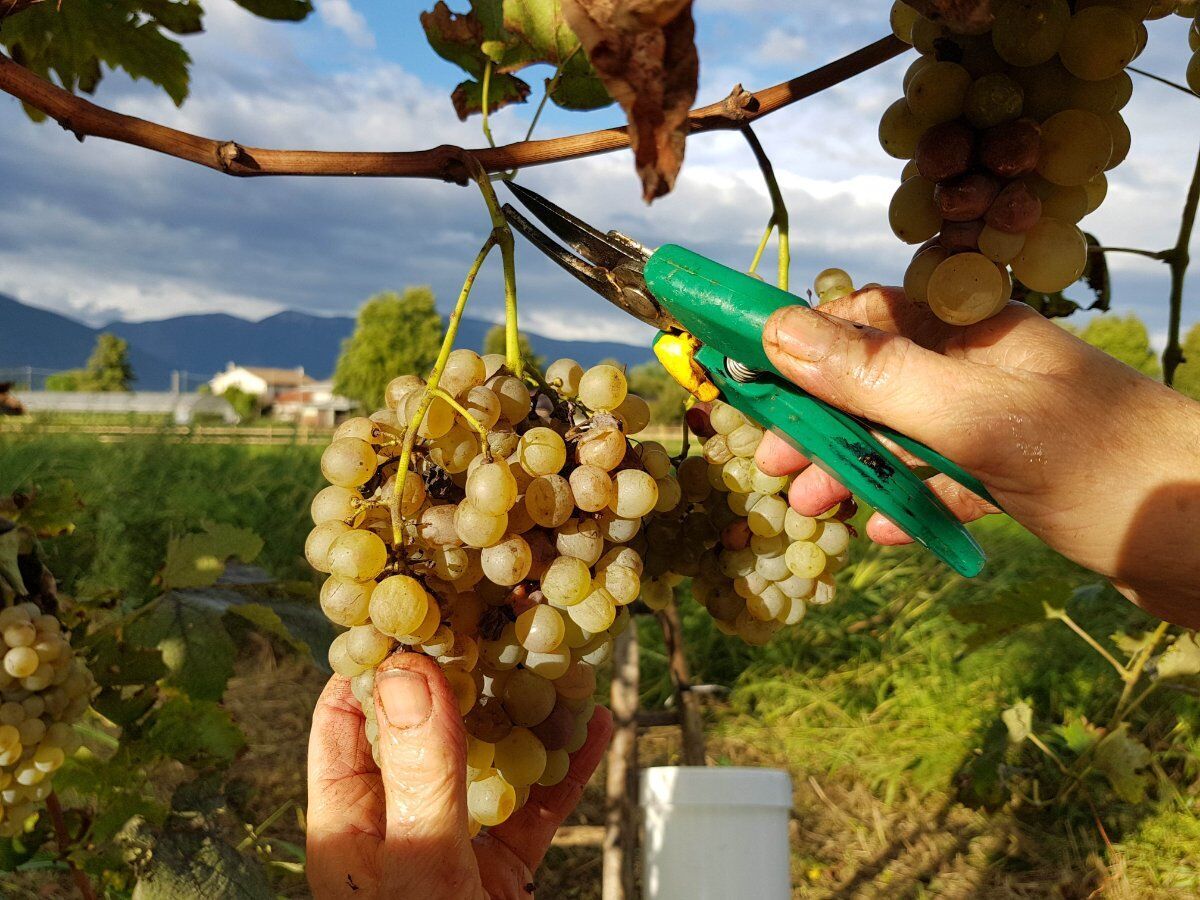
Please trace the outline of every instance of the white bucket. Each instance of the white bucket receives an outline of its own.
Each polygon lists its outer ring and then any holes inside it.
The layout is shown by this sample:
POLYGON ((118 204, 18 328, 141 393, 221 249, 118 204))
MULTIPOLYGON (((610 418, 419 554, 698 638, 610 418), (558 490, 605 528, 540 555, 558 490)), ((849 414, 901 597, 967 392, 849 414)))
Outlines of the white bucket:
POLYGON ((644 814, 643 865, 643 897, 647 900, 728 900, 742 897, 757 900, 787 900, 791 897, 788 822, 793 796, 787 771, 744 767, 655 767, 644 770, 641 776, 640 801, 644 814))

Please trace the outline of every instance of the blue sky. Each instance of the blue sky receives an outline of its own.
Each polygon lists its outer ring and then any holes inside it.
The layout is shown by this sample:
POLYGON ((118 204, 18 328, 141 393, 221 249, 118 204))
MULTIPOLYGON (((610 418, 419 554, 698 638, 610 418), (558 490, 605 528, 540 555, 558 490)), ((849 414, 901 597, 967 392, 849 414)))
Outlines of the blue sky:
MULTIPOLYGON (((339 179, 234 179, 138 149, 90 139, 81 145, 56 126, 30 124, 15 101, 0 95, 0 291, 98 323, 114 318, 145 319, 214 310, 255 318, 289 307, 316 313, 350 313, 373 292, 416 283, 432 284, 444 309, 451 303, 488 224, 476 192, 436 182, 339 179)), ((102 83, 97 100, 116 109, 214 137, 262 146, 334 149, 409 149, 449 142, 477 147, 482 140, 477 119, 459 124, 447 96, 462 74, 428 49, 416 17, 428 4, 385 0, 315 0, 318 12, 298 26, 257 20, 227 0, 207 0, 206 33, 183 40, 194 59, 192 96, 180 110, 153 88, 113 74, 102 83)), ((803 287, 826 265, 844 266, 859 281, 898 282, 910 252, 887 230, 886 208, 902 165, 880 151, 875 137, 879 114, 897 95, 908 56, 764 120, 757 129, 777 168, 793 220, 793 285, 803 287)), ((721 133, 693 137, 676 193, 645 207, 627 153, 531 169, 523 179, 597 223, 627 231, 647 243, 678 242, 739 267, 747 265, 770 208, 755 165, 739 136, 721 133)), ((809 69, 885 34, 889 1, 834 5, 814 0, 697 0, 702 103, 721 98, 735 82, 759 88, 809 69)), ((1134 133, 1134 151, 1113 176, 1108 203, 1084 223, 1108 244, 1157 248, 1173 243, 1183 193, 1200 139, 1199 101, 1140 78, 1127 115, 1134 133)), ((639 340, 644 332, 523 247, 518 268, 524 327, 558 337, 639 340)), ((1115 308, 1139 312, 1159 340, 1165 332, 1167 277, 1160 263, 1114 256, 1115 308)), ((1185 20, 1174 17, 1151 25, 1151 44, 1138 65, 1180 80, 1188 57, 1185 20)), ((539 128, 540 137, 619 123, 616 107, 583 115, 550 109, 539 128)), ((472 299, 472 314, 496 319, 502 310, 498 266, 489 264, 472 299)), ((501 142, 523 135, 532 105, 498 112, 493 125, 501 142)), ((1188 287, 1186 322, 1200 320, 1200 272, 1188 287)), ((549 70, 529 70, 527 79, 537 88, 549 70)))

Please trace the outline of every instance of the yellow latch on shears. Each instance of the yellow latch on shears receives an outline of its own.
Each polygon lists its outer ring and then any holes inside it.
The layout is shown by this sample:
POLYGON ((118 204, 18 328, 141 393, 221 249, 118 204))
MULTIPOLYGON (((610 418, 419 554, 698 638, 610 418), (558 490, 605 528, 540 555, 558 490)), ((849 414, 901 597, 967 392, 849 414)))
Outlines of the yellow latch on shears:
POLYGON ((699 401, 708 402, 718 399, 719 390, 709 379, 705 370, 694 358, 701 345, 695 337, 685 331, 680 333, 660 333, 653 345, 655 355, 666 370, 680 385, 699 401))

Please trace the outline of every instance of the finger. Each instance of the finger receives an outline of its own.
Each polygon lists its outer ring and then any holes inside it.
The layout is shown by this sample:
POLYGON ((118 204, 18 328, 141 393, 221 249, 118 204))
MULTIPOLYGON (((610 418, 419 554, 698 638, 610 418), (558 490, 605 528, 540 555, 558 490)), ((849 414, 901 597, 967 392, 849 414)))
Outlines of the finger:
POLYGON ((552 838, 561 824, 577 805, 585 787, 604 756, 612 731, 612 714, 604 707, 597 706, 589 723, 587 739, 584 744, 573 756, 567 774, 560 783, 549 787, 535 786, 532 790, 526 804, 501 825, 490 830, 492 836, 501 841, 532 870, 536 869, 549 848, 552 838))
POLYGON ((968 361, 951 359, 925 349, 906 338, 828 315, 825 311, 796 306, 780 309, 768 321, 764 335, 764 349, 781 373, 806 391, 845 411, 885 424, 939 449, 956 459, 964 435, 972 432, 958 421, 962 410, 971 410, 977 395, 990 396, 988 370, 968 361), (931 404, 930 397, 940 398, 937 404, 931 404))
POLYGON ((405 888, 407 897, 471 897, 479 890, 478 870, 467 833, 465 772, 466 738, 456 697, 434 660, 420 653, 396 653, 381 665, 375 678, 375 701, 379 732, 377 740, 386 806, 385 871, 391 872, 405 888))
POLYGON ((801 472, 792 483, 788 495, 789 503, 796 512, 806 516, 818 516, 850 497, 851 493, 839 482, 823 470, 813 466, 801 472))
POLYGON ((308 801, 306 839, 309 861, 306 874, 314 896, 329 897, 345 896, 350 884, 369 885, 377 878, 378 868, 377 852, 384 836, 384 804, 379 772, 374 764, 364 730, 364 716, 346 678, 335 675, 328 683, 314 709, 308 756, 308 801))
POLYGON ((776 476, 792 474, 805 468, 810 464, 808 459, 798 450, 785 440, 771 431, 766 431, 756 453, 755 460, 760 470, 769 475, 776 476))
POLYGON ((863 289, 820 307, 822 312, 848 321, 857 322, 885 332, 902 335, 927 348, 939 348, 957 331, 936 317, 927 305, 911 302, 900 287, 877 286, 863 289))

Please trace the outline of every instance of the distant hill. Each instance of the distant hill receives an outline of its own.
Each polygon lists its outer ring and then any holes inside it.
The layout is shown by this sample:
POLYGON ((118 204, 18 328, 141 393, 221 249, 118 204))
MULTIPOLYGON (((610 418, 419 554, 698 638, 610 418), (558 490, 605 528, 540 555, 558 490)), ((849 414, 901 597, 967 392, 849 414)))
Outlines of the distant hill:
MULTIPOLYGON (((60 314, 26 305, 0 294, 0 370, 28 366, 49 370, 83 366, 100 331, 115 333, 128 341, 139 389, 165 389, 169 384, 172 369, 207 377, 223 369, 230 360, 245 365, 288 367, 303 366, 306 372, 319 380, 331 376, 342 342, 354 328, 353 317, 322 317, 289 310, 256 322, 224 314, 191 315, 146 322, 114 321, 97 330, 60 314)), ((610 357, 632 367, 653 358, 649 347, 612 342, 562 341, 527 332, 535 351, 550 359, 568 355, 586 366, 610 357)), ((478 349, 493 323, 465 317, 460 326, 458 345, 478 349)))

